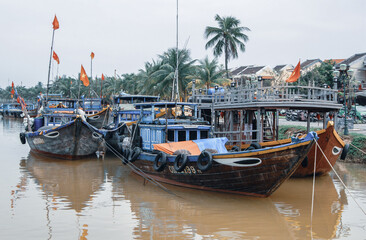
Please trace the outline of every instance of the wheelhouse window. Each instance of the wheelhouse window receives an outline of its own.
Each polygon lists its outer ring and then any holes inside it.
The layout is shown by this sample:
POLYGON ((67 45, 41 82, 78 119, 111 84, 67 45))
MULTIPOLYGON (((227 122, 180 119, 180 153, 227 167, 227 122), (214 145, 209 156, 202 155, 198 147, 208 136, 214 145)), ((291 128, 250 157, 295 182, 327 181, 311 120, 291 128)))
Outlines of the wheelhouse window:
POLYGON ((200 139, 207 139, 208 137, 208 131, 201 131, 200 135, 201 133, 200 139))
POLYGON ((186 131, 182 130, 179 130, 178 133, 178 141, 186 141, 186 131))
POLYGON ((170 142, 174 141, 174 130, 168 130, 168 139, 167 137, 168 141, 172 141, 170 142))
POLYGON ((190 136, 189 134, 189 140, 197 140, 197 131, 191 131, 189 132, 190 136))

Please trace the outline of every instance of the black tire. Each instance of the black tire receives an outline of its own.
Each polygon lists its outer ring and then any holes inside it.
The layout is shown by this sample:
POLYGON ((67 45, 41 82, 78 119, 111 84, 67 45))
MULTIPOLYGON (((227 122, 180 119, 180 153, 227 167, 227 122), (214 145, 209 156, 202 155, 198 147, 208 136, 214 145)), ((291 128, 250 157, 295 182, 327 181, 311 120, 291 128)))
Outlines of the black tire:
POLYGON ((236 145, 232 147, 230 151, 233 152, 239 152, 241 149, 237 146, 236 145))
POLYGON ((22 144, 25 144, 26 142, 25 133, 20 133, 20 140, 22 144))
POLYGON ((135 147, 132 152, 130 152, 129 156, 128 161, 132 163, 132 162, 136 161, 139 156, 140 155, 142 151, 140 147, 135 147))
POLYGON ((153 166, 155 171, 160 172, 164 170, 167 163, 167 157, 165 153, 163 152, 159 152, 156 156, 154 161, 154 165, 153 166), (159 164, 160 161, 160 166, 159 164))
POLYGON ((349 144, 346 144, 343 149, 340 159, 343 160, 345 160, 349 150, 350 146, 349 144))
POLYGON ((259 143, 253 142, 255 143, 251 143, 250 147, 254 147, 254 149, 261 149, 262 147, 259 143))
POLYGON ((188 162, 188 158, 187 154, 181 153, 180 155, 179 153, 175 159, 174 165, 174 169, 178 172, 180 172, 184 170, 188 162), (181 165, 178 164, 182 163, 181 164, 181 165))
POLYGON ((199 156, 197 162, 197 166, 199 170, 203 171, 203 172, 208 170, 212 168, 212 154, 209 152, 205 150, 203 150, 199 156), (204 164, 205 161, 207 161, 207 164, 204 164))

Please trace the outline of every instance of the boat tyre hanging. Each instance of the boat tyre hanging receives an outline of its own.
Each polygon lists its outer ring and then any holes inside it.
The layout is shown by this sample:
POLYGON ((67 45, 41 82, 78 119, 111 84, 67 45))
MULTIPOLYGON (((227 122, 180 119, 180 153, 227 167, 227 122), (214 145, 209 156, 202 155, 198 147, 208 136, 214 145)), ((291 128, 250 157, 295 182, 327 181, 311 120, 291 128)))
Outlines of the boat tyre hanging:
POLYGON ((137 159, 141 153, 142 151, 140 147, 135 147, 132 152, 130 152, 128 159, 129 162, 133 162, 137 160, 137 159))
POLYGON ((188 158, 187 154, 181 153, 180 155, 179 153, 175 159, 174 165, 174 169, 178 172, 180 172, 184 170, 188 162, 188 158))
POLYGON ((159 152, 156 156, 154 161, 154 165, 153 166, 155 171, 159 172, 163 171, 167 163, 167 158, 165 153, 163 152, 159 152))
POLYGON ((22 144, 25 144, 26 142, 25 133, 20 133, 20 140, 22 144))
POLYGON ((345 144, 345 145, 342 152, 340 159, 342 160, 346 160, 345 159, 348 153, 350 145, 349 144, 345 144))
POLYGON ((203 150, 199 156, 197 162, 197 166, 201 171, 205 171, 209 170, 212 166, 212 154, 209 152, 205 150, 203 150), (206 162, 208 163, 205 163, 206 162))

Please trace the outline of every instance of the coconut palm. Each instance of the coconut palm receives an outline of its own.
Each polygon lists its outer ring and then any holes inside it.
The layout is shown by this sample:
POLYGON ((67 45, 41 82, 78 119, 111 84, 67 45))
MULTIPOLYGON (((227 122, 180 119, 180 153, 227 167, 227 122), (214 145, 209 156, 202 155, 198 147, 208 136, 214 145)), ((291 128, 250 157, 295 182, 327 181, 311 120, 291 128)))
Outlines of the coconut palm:
POLYGON ((140 69, 139 72, 136 77, 137 87, 139 90, 140 88, 139 93, 142 94, 148 94, 155 95, 156 93, 156 87, 158 80, 158 78, 154 77, 155 72, 159 70, 161 66, 161 61, 157 61, 153 60, 153 62, 147 62, 145 63, 145 67, 144 69, 140 69))
MULTIPOLYGON (((173 80, 175 76, 175 72, 177 64, 177 58, 176 49, 171 48, 166 52, 159 56, 162 62, 160 68, 151 76, 157 80, 156 89, 160 94, 163 98, 170 98, 172 92, 172 88, 173 80)), ((187 95, 187 86, 188 84, 194 76, 195 72, 195 68, 194 64, 196 60, 191 60, 190 55, 190 51, 186 49, 178 50, 178 81, 179 93, 185 100, 187 95)))
POLYGON ((205 85, 208 90, 213 84, 223 84, 226 82, 231 81, 223 77, 225 70, 219 68, 217 59, 213 59, 212 61, 209 60, 207 56, 206 57, 206 58, 202 60, 199 61, 200 65, 197 68, 197 70, 196 77, 200 84, 205 85))
POLYGON ((227 78, 229 78, 228 71, 228 61, 232 58, 238 58, 238 46, 243 53, 245 50, 245 45, 244 43, 248 41, 249 37, 242 32, 251 30, 249 28, 240 26, 240 20, 237 19, 231 16, 227 17, 222 17, 216 14, 215 19, 220 27, 206 27, 204 34, 206 38, 212 37, 206 44, 205 48, 207 49, 213 46, 213 52, 214 56, 219 57, 224 53, 225 59, 225 66, 227 78))

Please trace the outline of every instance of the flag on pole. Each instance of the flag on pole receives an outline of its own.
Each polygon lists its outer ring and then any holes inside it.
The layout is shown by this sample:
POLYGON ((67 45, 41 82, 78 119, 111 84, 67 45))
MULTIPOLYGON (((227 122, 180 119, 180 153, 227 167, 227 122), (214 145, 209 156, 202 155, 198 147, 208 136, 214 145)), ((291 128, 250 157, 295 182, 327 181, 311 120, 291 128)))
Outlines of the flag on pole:
POLYGON ((91 55, 91 59, 93 59, 95 55, 92 51, 90 57, 91 55))
POLYGON ((15 93, 14 87, 14 83, 12 81, 12 87, 11 94, 14 95, 15 93))
POLYGON ((54 50, 53 52, 53 58, 59 65, 60 63, 58 56, 55 52, 54 50))
POLYGON ((101 79, 102 81, 105 80, 105 78, 103 74, 102 75, 101 79))
POLYGON ((80 80, 83 82, 84 86, 89 86, 89 80, 85 71, 82 65, 81 66, 80 80))
POLYGON ((287 82, 291 82, 289 83, 296 82, 300 76, 300 60, 290 76, 286 81, 287 82))
POLYGON ((53 29, 55 30, 59 29, 59 23, 57 18, 55 14, 55 16, 54 19, 52 25, 53 23, 53 29))
POLYGON ((358 89, 361 91, 362 89, 362 85, 360 84, 358 89))

